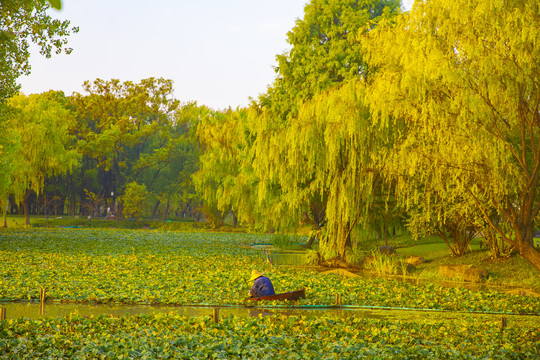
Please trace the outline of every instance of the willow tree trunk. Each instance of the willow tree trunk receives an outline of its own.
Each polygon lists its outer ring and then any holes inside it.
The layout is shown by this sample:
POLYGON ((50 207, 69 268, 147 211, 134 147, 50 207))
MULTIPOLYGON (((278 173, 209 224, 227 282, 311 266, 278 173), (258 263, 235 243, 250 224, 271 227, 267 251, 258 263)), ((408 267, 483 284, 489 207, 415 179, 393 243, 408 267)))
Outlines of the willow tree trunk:
POLYGON ((165 224, 166 219, 168 215, 170 203, 170 196, 168 196, 167 199, 166 207, 165 208, 162 215, 162 224, 165 224))
POLYGON ((158 198, 155 204, 152 212, 151 219, 154 219, 159 208, 160 202, 160 201, 158 198))
MULTIPOLYGON (((311 201, 311 205, 310 209, 312 218, 312 230, 319 232, 324 221, 325 213, 325 206, 321 202, 315 201, 311 201)), ((312 232, 308 239, 307 244, 303 247, 310 249, 314 242, 318 238, 316 234, 312 232)))
POLYGON ((230 212, 232 213, 233 227, 234 228, 236 228, 238 224, 238 219, 234 211, 230 212))
POLYGON ((518 250, 520 254, 524 259, 528 261, 540 271, 540 252, 534 248, 534 247, 528 244, 523 244, 523 246, 518 250))
POLYGON ((26 226, 30 226, 29 216, 28 203, 28 198, 30 194, 30 189, 26 189, 24 198, 22 202, 23 208, 24 209, 25 221, 26 226))
POLYGON ((516 235, 515 246, 520 254, 524 259, 528 261, 540 271, 540 252, 534 248, 533 244, 534 230, 532 225, 522 228, 516 235))

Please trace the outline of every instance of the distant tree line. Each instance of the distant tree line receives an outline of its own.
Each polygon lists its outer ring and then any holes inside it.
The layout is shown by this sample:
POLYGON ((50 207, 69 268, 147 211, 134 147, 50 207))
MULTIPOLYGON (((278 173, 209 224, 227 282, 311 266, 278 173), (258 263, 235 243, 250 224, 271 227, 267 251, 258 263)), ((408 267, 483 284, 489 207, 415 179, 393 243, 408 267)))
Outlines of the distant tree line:
POLYGON ((123 199, 127 189, 136 189, 145 194, 143 202, 138 205, 145 217, 160 218, 198 216, 200 205, 191 181, 191 176, 197 169, 200 150, 196 137, 197 125, 201 118, 212 115, 214 111, 191 103, 182 105, 172 95, 172 81, 150 78, 139 83, 97 80, 83 84, 86 94, 77 94, 67 97, 60 92, 15 96, 9 99, 8 127, 13 133, 12 170, 4 191, 9 213, 99 216, 121 216, 124 203, 131 199, 123 199), (144 189, 136 186, 144 184, 144 189))
POLYGON ((455 256, 464 254, 474 236, 481 236, 495 259, 517 252, 540 270, 540 253, 532 244, 540 206, 538 187, 540 174, 540 9, 535 2, 493 0, 417 1, 410 12, 401 13, 399 0, 311 0, 305 7, 304 16, 287 35, 292 49, 277 56, 276 80, 247 108, 216 111, 174 99, 171 80, 149 78, 138 83, 100 80, 83 84, 84 93, 67 97, 57 92, 26 96, 12 96, 3 108, 2 152, 0 198, 11 203, 11 211, 62 212, 103 215, 103 208, 113 209, 114 217, 119 215, 118 199, 129 217, 204 216, 214 226, 222 225, 226 216, 232 216, 233 222, 262 231, 293 232, 300 224, 312 224, 311 241, 319 240, 322 255, 346 260, 364 238, 366 228, 385 237, 397 227, 406 227, 415 238, 433 233, 444 239, 455 256))

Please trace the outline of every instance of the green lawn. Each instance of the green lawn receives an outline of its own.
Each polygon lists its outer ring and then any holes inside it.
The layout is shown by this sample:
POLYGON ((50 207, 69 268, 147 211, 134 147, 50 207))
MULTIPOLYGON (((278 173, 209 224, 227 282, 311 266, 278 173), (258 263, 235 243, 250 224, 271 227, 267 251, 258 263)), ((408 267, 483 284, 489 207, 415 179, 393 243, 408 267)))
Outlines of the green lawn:
POLYGON ((486 284, 502 285, 527 288, 540 292, 540 275, 537 269, 519 255, 515 254, 509 258, 496 261, 490 260, 490 252, 484 248, 480 248, 478 239, 474 239, 468 252, 464 255, 460 257, 454 257, 444 241, 434 243, 418 245, 414 245, 397 249, 397 254, 405 257, 413 255, 425 257, 426 263, 419 265, 415 276, 421 279, 443 280, 438 273, 438 269, 440 265, 451 265, 464 264, 477 266, 488 271, 489 277, 486 284))

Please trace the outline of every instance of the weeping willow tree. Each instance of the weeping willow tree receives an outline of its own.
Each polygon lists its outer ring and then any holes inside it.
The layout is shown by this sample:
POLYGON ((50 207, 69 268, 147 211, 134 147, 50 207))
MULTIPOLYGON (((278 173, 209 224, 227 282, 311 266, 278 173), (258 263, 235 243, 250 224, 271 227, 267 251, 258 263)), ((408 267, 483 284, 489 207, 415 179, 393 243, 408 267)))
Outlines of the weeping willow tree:
MULTIPOLYGON (((289 229, 310 215, 314 226, 319 227, 324 223, 324 211, 329 211, 333 220, 342 215, 342 224, 329 236, 348 236, 345 229, 350 214, 337 214, 343 208, 342 204, 328 203, 336 199, 336 192, 354 191, 348 195, 353 197, 356 190, 345 184, 335 183, 322 185, 327 174, 322 174, 332 162, 325 158, 336 149, 329 151, 325 146, 336 146, 325 140, 322 133, 304 127, 316 119, 322 125, 326 120, 335 122, 338 114, 330 110, 331 104, 322 105, 325 97, 332 96, 331 102, 339 103, 353 101, 345 96, 341 101, 339 95, 327 90, 353 79, 357 80, 366 75, 361 46, 358 40, 358 33, 374 26, 380 19, 391 17, 398 13, 400 2, 393 0, 313 0, 305 6, 304 16, 288 34, 288 41, 292 46, 291 51, 278 56, 277 78, 272 86, 251 106, 248 119, 252 132, 256 138, 252 146, 253 167, 258 178, 258 204, 269 224, 278 229, 289 229)), ((350 110, 341 104, 341 111, 365 115, 357 106, 350 110)), ((339 152, 347 152, 350 144, 344 142, 340 151, 332 155, 337 161, 339 152)), ((342 163, 342 169, 331 169, 336 172, 354 171, 342 163)), ((328 243, 329 249, 342 241, 335 239, 328 243)), ((343 250, 336 247, 331 250, 342 255, 343 250)), ((345 211, 353 210, 354 206, 345 205, 345 211)), ((348 198, 346 194, 342 193, 340 199, 348 198)))
POLYGON ((43 191, 45 180, 48 176, 55 176, 69 173, 79 164, 80 154, 72 147, 73 138, 70 133, 73 129, 74 121, 73 114, 66 108, 66 100, 63 93, 51 91, 46 93, 27 96, 23 95, 18 95, 10 99, 9 104, 13 109, 8 118, 8 126, 13 130, 15 138, 19 139, 18 153, 10 160, 14 161, 11 176, 10 192, 21 202, 24 210, 26 225, 30 225, 29 216, 28 199, 32 191, 39 195, 43 191))
MULTIPOLYGON (((21 163, 20 138, 15 130, 9 127, 7 123, 0 122, 0 159, 2 159, 0 162, 0 213, 2 214, 3 222, 3 227, 7 227, 7 215, 9 208, 9 195, 14 192, 11 175, 17 164, 21 163)), ((0 104, 0 117, 9 117, 9 107, 0 104)))
POLYGON ((194 184, 198 192, 202 197, 207 213, 213 213, 218 219, 231 212, 235 223, 238 219, 247 224, 256 224, 261 218, 260 212, 257 206, 256 193, 256 188, 258 180, 253 174, 251 152, 252 140, 247 123, 247 114, 245 110, 238 109, 224 112, 212 111, 202 117, 197 129, 197 137, 204 149, 204 153, 200 158, 200 167, 193 177, 194 184))
MULTIPOLYGON (((428 201, 431 195, 467 198, 467 204, 472 204, 492 230, 508 244, 516 248, 524 258, 540 270, 540 253, 532 246, 534 226, 540 209, 538 186, 540 171, 540 48, 540 7, 537 1, 467 0, 446 1, 432 0, 416 3, 411 12, 400 18, 395 26, 389 26, 370 33, 365 44, 370 65, 377 71, 367 94, 367 101, 382 125, 397 123, 406 128, 400 135, 389 161, 395 168, 408 169, 408 176, 397 176, 398 193, 405 204, 428 201)), ((444 217, 446 209, 441 208, 439 216, 444 217)))
POLYGON ((278 56, 277 78, 268 91, 247 109, 247 117, 228 116, 209 118, 199 125, 199 137, 205 148, 205 154, 201 158, 201 169, 194 178, 208 205, 213 204, 221 211, 235 210, 243 220, 263 224, 278 231, 290 231, 309 215, 317 228, 325 224, 326 235, 323 246, 328 254, 337 254, 344 258, 354 227, 363 222, 374 195, 374 188, 380 189, 378 173, 372 160, 379 140, 369 127, 369 113, 361 102, 363 91, 358 80, 366 76, 358 33, 372 29, 381 19, 392 17, 400 12, 400 0, 313 0, 305 6, 305 15, 287 35, 292 50, 278 56))
POLYGON ((370 217, 370 211, 374 202, 382 193, 381 173, 383 161, 380 157, 382 148, 391 145, 392 137, 389 132, 382 132, 372 126, 369 109, 364 105, 365 87, 359 80, 351 80, 317 96, 300 107, 297 119, 291 124, 283 145, 287 151, 284 161, 284 166, 291 170, 289 181, 282 184, 283 191, 296 201, 289 201, 290 206, 302 206, 302 199, 308 199, 315 195, 323 196, 327 199, 326 211, 327 221, 321 247, 323 254, 328 257, 334 255, 346 260, 347 250, 351 247, 353 230, 360 225, 365 226, 370 217))

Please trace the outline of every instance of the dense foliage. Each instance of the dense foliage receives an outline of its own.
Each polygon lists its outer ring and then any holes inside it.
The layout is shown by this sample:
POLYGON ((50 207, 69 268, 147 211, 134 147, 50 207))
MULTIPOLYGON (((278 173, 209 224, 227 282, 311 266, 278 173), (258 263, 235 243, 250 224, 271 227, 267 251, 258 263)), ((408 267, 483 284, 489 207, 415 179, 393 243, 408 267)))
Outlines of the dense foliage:
POLYGON ((425 322, 390 321, 348 317, 341 318, 329 317, 314 318, 277 316, 262 318, 224 318, 217 324, 209 317, 189 318, 171 314, 167 315, 86 318, 75 316, 63 319, 50 319, 33 321, 22 319, 0 322, 0 358, 95 358, 110 359, 133 358, 174 358, 205 359, 212 358, 235 359, 239 358, 278 359, 355 359, 363 357, 393 359, 421 358, 446 359, 476 359, 481 358, 536 359, 540 348, 538 328, 527 328, 523 324, 511 323, 502 333, 498 325, 499 321, 476 321, 472 318, 466 317, 442 323, 428 318, 425 322))
POLYGON ((122 215, 123 199, 134 200, 124 196, 130 183, 143 184, 148 192, 147 201, 135 210, 130 202, 126 217, 161 217, 164 222, 169 216, 182 217, 196 215, 199 204, 191 182, 191 175, 196 171, 200 149, 195 136, 198 120, 209 111, 194 104, 182 104, 173 97, 172 80, 149 78, 138 83, 96 80, 83 86, 88 95, 76 94, 66 98, 61 92, 51 92, 38 95, 19 95, 8 100, 11 108, 6 119, 12 135, 5 162, 11 166, 0 184, 2 203, 9 204, 8 211, 12 214, 24 212, 28 219, 28 214, 105 216, 107 207, 115 215, 122 215))
MULTIPOLYGON (((405 223, 416 237, 436 233, 444 238, 456 256, 463 255, 473 235, 481 233, 494 258, 508 256, 514 249, 540 270, 540 252, 533 247, 533 237, 540 208, 538 189, 540 165, 540 127, 539 8, 536 3, 482 0, 474 2, 435 0, 417 3, 409 13, 399 14, 394 3, 381 1, 313 1, 305 7, 305 16, 288 35, 293 50, 279 57, 276 82, 249 109, 247 134, 239 137, 242 144, 234 161, 249 164, 251 172, 238 172, 237 178, 247 176, 258 196, 255 208, 271 228, 288 231, 302 221, 310 220, 321 241, 321 250, 326 257, 337 255, 344 260, 360 239, 360 230, 367 227, 379 229, 382 237, 392 227, 405 223)), ((212 148, 213 153, 219 153, 219 143, 212 148)), ((238 205, 230 202, 234 212, 238 205)))
MULTIPOLYGON (((70 22, 57 20, 50 16, 47 11, 51 5, 56 8, 61 7, 61 2, 57 0, 51 2, 43 0, 3 0, 0 4, 0 156, 2 160, 0 164, 0 198, 1 212, 5 215, 9 195, 13 195, 18 200, 25 197, 20 195, 31 187, 19 184, 12 184, 11 174, 15 170, 19 170, 18 174, 12 176, 18 177, 23 172, 34 171, 23 167, 20 161, 24 156, 19 153, 26 150, 19 142, 20 138, 20 131, 7 121, 12 116, 10 107, 6 105, 7 100, 18 93, 19 87, 17 80, 20 76, 30 74, 30 44, 35 44, 43 56, 50 57, 54 52, 59 53, 63 52, 70 53, 71 49, 67 47, 67 40, 70 34, 78 32, 78 28, 74 27, 70 28, 70 22)), ((39 174, 37 180, 35 177, 27 182, 33 182, 38 191, 46 174, 39 174)), ((41 127, 33 125, 28 116, 25 120, 27 128, 41 127)), ((62 142, 68 139, 59 139, 65 134, 61 133, 54 139, 62 142)), ((36 131, 29 131, 27 137, 36 136, 36 131)), ((38 138, 43 139, 44 134, 42 129, 41 133, 37 134, 38 138)), ((39 143, 44 148, 48 145, 39 143)))
MULTIPOLYGON (((537 4, 525 1, 458 0, 449 5, 445 0, 418 1, 410 12, 402 13, 396 0, 312 0, 287 36, 291 49, 277 56, 276 79, 247 109, 219 111, 182 103, 174 97, 172 80, 151 78, 138 82, 96 79, 83 84, 84 94, 19 96, 9 100, 15 109, 0 108, 10 126, 0 122, 3 161, 0 165, 0 202, 3 213, 9 203, 11 213, 34 213, 103 216, 108 212, 117 218, 204 218, 217 228, 228 218, 254 229, 293 233, 300 225, 312 225, 311 241, 318 239, 322 257, 345 259, 358 248, 366 229, 383 237, 403 225, 416 237, 433 234, 443 237, 456 257, 465 254, 472 238, 480 233, 495 259, 517 252, 540 270, 540 253, 532 244, 540 208, 538 189, 540 170, 539 9, 537 4), (140 184, 145 201, 122 203, 130 184, 140 184), (52 110, 40 118, 27 115, 44 108, 52 110)), ((52 45, 62 49, 69 31, 66 25, 43 19, 56 32, 33 39, 50 51, 52 45)), ((40 13, 47 5, 37 1, 20 1, 40 13)), ((29 27, 27 14, 12 25, 29 27)), ((22 39, 31 35, 31 27, 21 33, 22 39)), ((14 11, 15 7, 6 7, 2 11, 14 11)))
MULTIPOLYGON (((357 358, 361 356, 392 358, 535 358, 539 349, 539 330, 535 316, 511 316, 503 313, 540 314, 539 304, 534 297, 514 296, 491 291, 474 291, 461 288, 448 288, 432 285, 416 285, 391 280, 345 277, 318 273, 312 270, 268 266, 259 252, 242 246, 253 242, 267 242, 266 235, 181 233, 113 230, 58 229, 54 230, 3 230, 0 239, 0 297, 12 299, 37 299, 40 287, 45 287, 50 300, 106 302, 200 304, 242 304, 251 284, 247 281, 252 268, 259 268, 272 278, 277 292, 306 287, 307 297, 296 305, 333 305, 336 293, 342 293, 345 305, 431 308, 463 311, 456 316, 437 317, 437 313, 421 312, 412 318, 374 319, 361 316, 304 317, 279 315, 252 318, 222 317, 217 325, 210 316, 189 318, 175 313, 165 314, 113 317, 109 316, 87 317, 73 315, 63 318, 32 320, 22 318, 0 321, 0 358, 29 357, 130 358, 248 358, 357 358), (508 327, 500 331, 501 315, 508 317, 508 327), (496 311, 497 315, 470 313, 496 311)), ((269 307, 283 305, 270 302, 269 307)))
MULTIPOLYGON (((50 58, 53 52, 59 53, 63 51, 69 54, 72 50, 67 47, 67 40, 70 34, 79 31, 76 27, 69 28, 71 22, 54 19, 46 12, 50 8, 49 1, 43 0, 3 0, 0 4, 0 104, 10 97, 16 94, 19 88, 17 80, 20 76, 29 74, 31 69, 29 62, 30 52, 29 43, 37 44, 41 54, 50 58)), ((51 2, 53 6, 58 7, 59 0, 51 2)))
POLYGON ((37 230, 3 231, 0 238, 0 299, 39 299, 40 288, 46 288, 49 297, 54 300, 144 303, 201 304, 242 304, 251 285, 248 281, 252 269, 256 268, 265 272, 271 277, 277 292, 306 288, 307 298, 299 301, 299 305, 331 305, 335 303, 335 294, 342 294, 344 305, 402 307, 467 311, 485 311, 509 313, 540 314, 540 306, 535 298, 511 295, 495 291, 478 291, 427 284, 410 284, 402 281, 360 277, 344 278, 338 275, 320 273, 308 268, 271 267, 261 252, 241 246, 269 241, 265 235, 191 233, 114 230, 61 229, 53 230, 37 230))
POLYGON ((417 2, 412 12, 369 34, 365 42, 370 64, 376 71, 369 84, 370 90, 366 98, 376 121, 401 127, 401 131, 394 147, 387 152, 388 174, 397 184, 400 201, 409 209, 418 210, 413 217, 445 225, 447 231, 454 232, 455 239, 465 232, 482 231, 488 242, 493 243, 499 239, 517 249, 520 254, 540 270, 540 253, 532 247, 535 220, 540 210, 538 191, 540 163, 540 68, 537 60, 540 55, 540 9, 537 4, 525 1, 454 1, 450 4, 444 1, 417 2))

